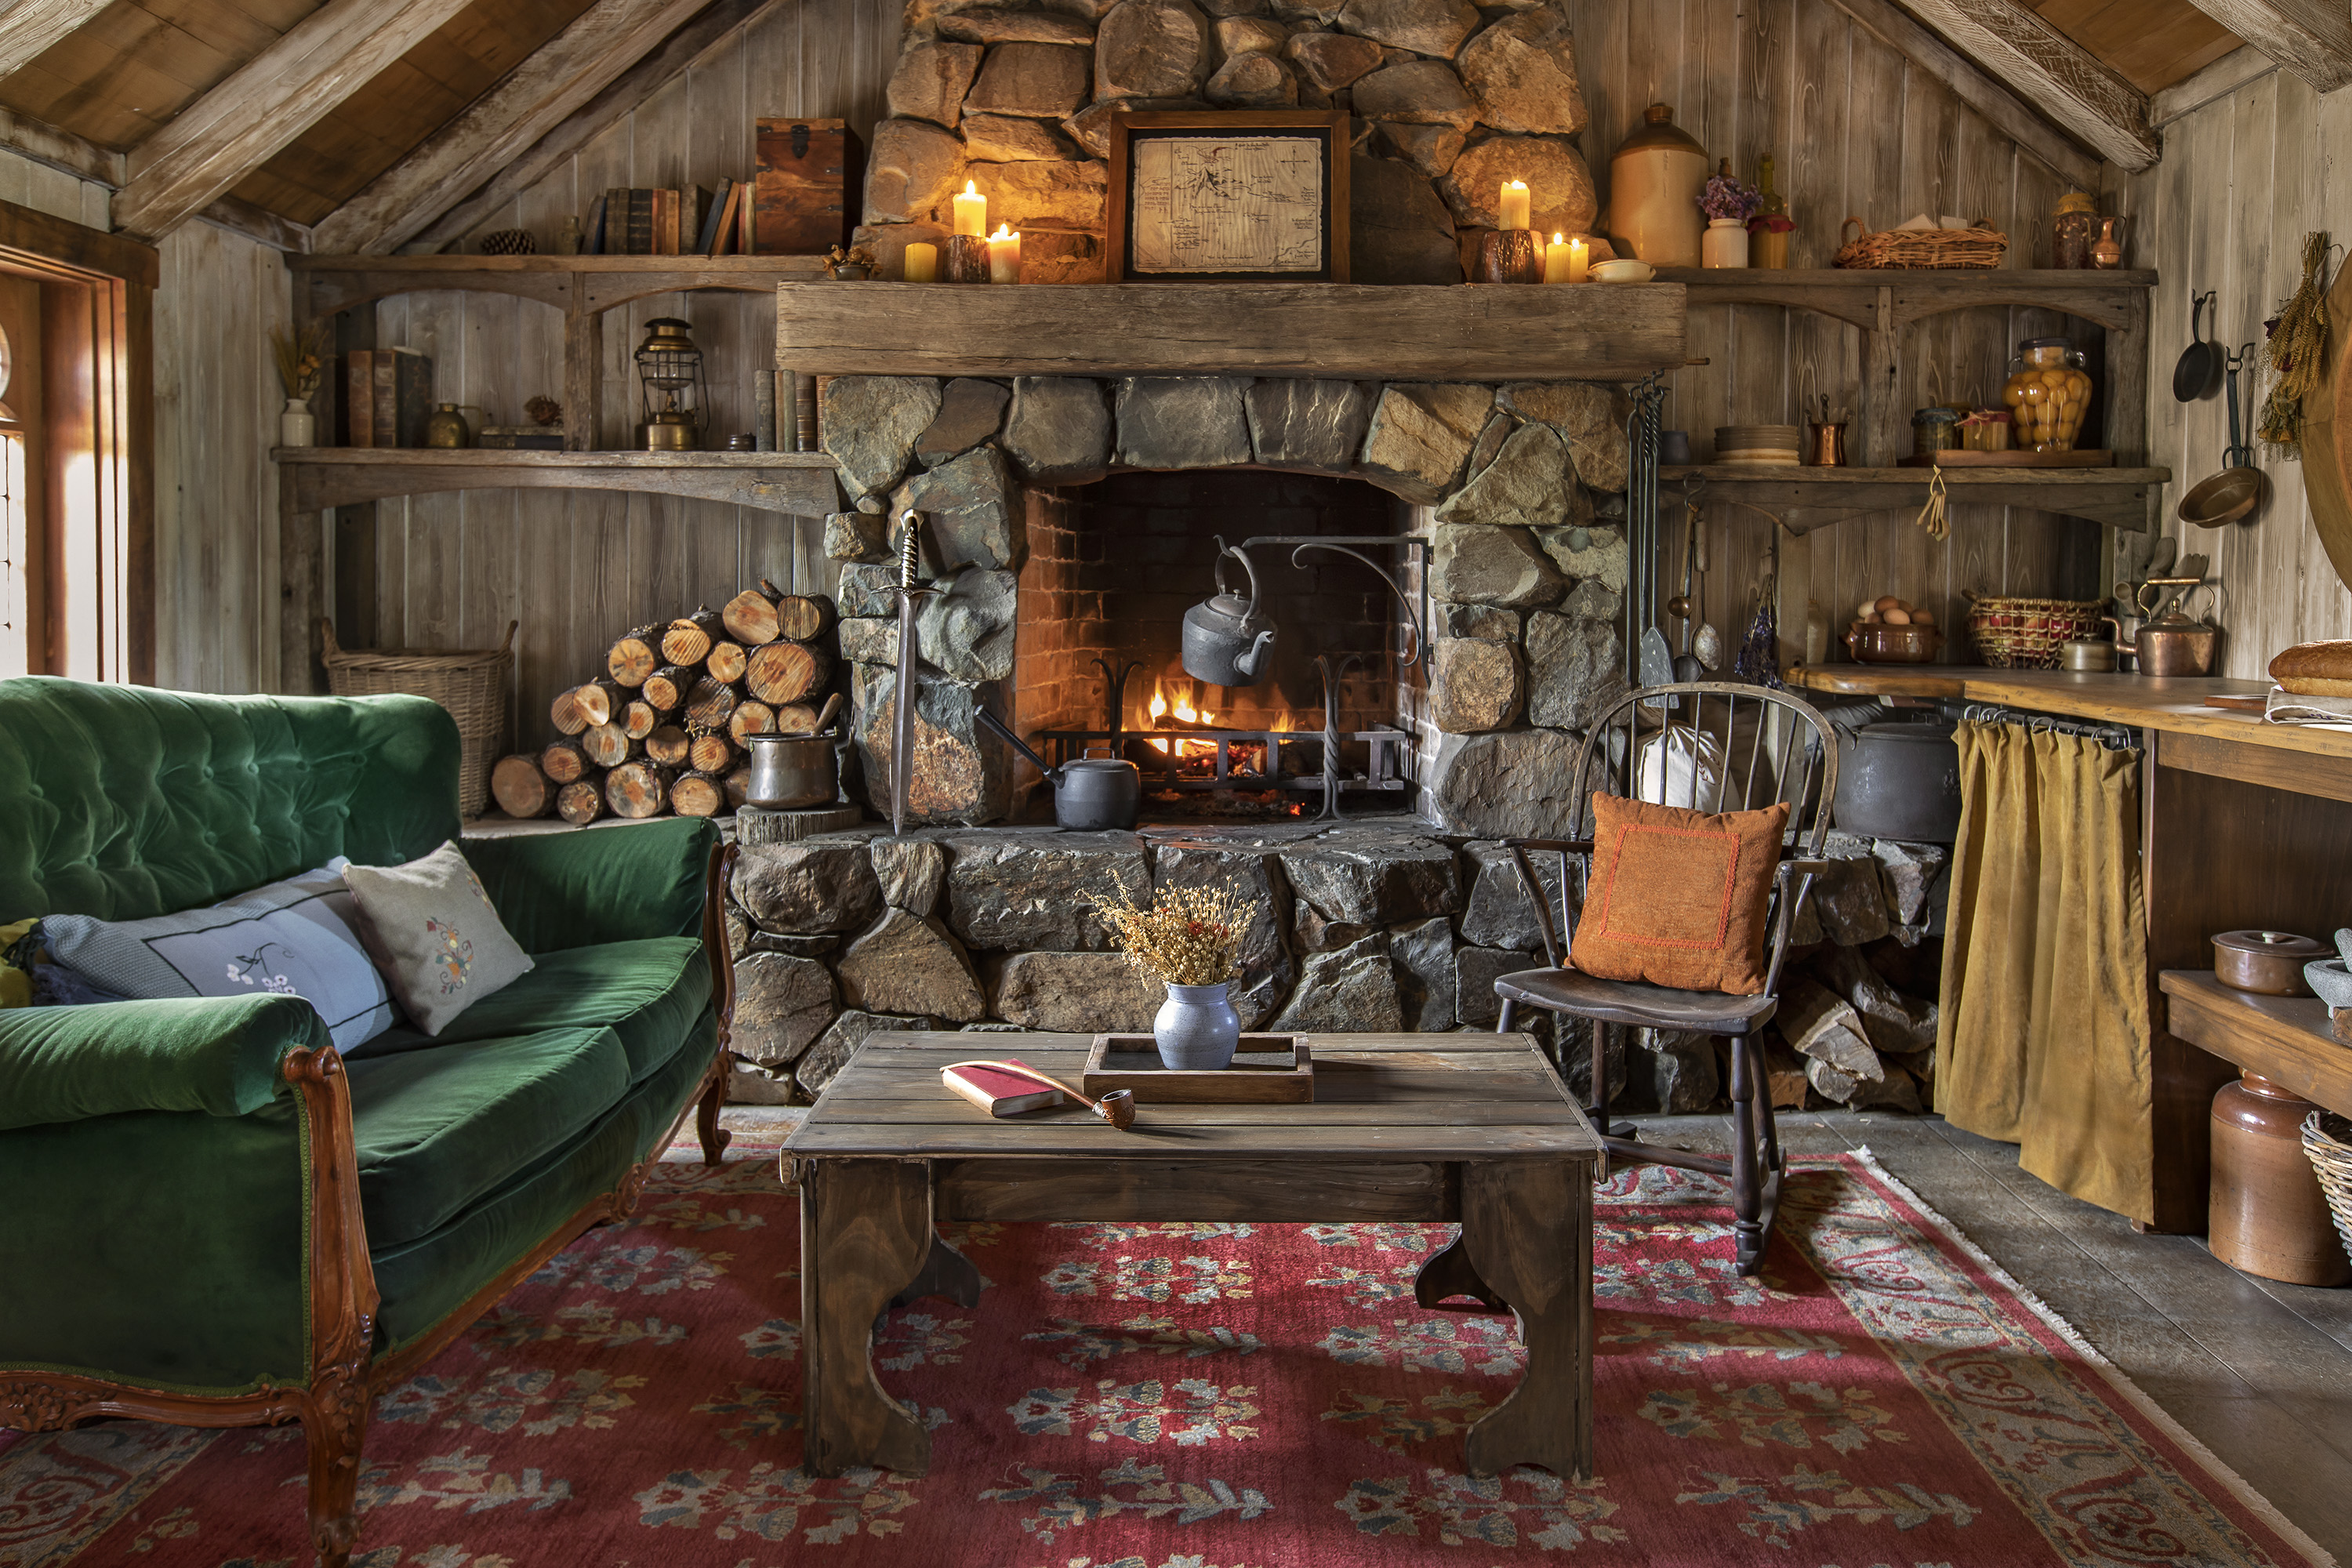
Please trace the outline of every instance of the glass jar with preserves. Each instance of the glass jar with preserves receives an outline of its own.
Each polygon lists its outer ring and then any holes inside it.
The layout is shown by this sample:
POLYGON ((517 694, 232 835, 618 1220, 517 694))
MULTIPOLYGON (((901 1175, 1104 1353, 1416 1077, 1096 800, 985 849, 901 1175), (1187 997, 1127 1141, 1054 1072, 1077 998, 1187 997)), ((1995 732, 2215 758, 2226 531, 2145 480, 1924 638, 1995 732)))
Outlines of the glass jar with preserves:
POLYGON ((2008 408, 1976 408, 1959 422, 1958 427, 1963 448, 1975 451, 2005 451, 2010 449, 2013 421, 2008 408))
POLYGON ((2042 451, 2074 450, 2093 389, 2092 379, 2083 368, 2084 357, 2063 338, 2049 337, 2023 341, 2001 395, 2012 414, 2016 448, 2042 451))
POLYGON ((1921 409, 1916 412, 1911 420, 1914 437, 1913 456, 1919 458, 1930 457, 1937 453, 1958 449, 1960 443, 1957 429, 1958 416, 1951 408, 1938 405, 1921 409))

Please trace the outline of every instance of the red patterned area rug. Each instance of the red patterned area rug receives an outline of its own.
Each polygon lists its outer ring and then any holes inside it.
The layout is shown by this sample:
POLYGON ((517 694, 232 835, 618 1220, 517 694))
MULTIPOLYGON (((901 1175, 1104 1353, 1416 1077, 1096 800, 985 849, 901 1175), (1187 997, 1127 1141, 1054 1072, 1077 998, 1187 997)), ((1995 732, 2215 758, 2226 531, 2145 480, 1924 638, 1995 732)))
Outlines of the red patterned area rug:
MULTIPOLYGON (((894 1314, 876 1352, 883 1380, 934 1428, 935 1468, 921 1480, 871 1470, 819 1479, 800 1468, 796 1209, 767 1150, 741 1140, 726 1167, 668 1163, 632 1224, 582 1237, 434 1364, 382 1400, 367 1443, 359 1568, 1276 1568, 1539 1561, 1703 1565, 2283 1564, 2328 1561, 1867 1156, 1800 1163, 1760 1279, 1736 1277, 1721 1184, 1662 1168, 1619 1173, 1599 1209, 1598 1477, 1580 1484, 1528 1468, 1481 1480, 1460 1471, 1461 1432, 1514 1384, 1521 1360, 1510 1318, 1415 1308, 1412 1276, 1451 1230, 1438 1226, 1028 1225, 950 1227, 991 1286, 975 1311, 928 1300, 894 1314)), ((0 1447, 0 1565, 293 1568, 304 1566, 302 1447, 297 1431, 208 1433, 121 1423, 0 1447)))

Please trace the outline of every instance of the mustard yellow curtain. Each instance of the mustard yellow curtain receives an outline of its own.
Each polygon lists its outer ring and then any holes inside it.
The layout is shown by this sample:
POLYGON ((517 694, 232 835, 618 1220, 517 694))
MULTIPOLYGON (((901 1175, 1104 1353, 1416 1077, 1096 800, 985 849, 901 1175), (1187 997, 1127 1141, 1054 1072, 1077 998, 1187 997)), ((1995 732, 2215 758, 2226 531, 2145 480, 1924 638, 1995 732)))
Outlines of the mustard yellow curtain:
POLYGON ((2021 725, 1962 723, 1957 731, 1964 808, 1951 868, 1936 1080, 1937 1108, 1957 1127, 2020 1145, 2021 1168, 2067 1193, 2138 1220, 2152 1219, 2150 1029, 2143 893, 2139 858, 2138 752, 2113 752, 2084 737, 2029 733, 2021 725))

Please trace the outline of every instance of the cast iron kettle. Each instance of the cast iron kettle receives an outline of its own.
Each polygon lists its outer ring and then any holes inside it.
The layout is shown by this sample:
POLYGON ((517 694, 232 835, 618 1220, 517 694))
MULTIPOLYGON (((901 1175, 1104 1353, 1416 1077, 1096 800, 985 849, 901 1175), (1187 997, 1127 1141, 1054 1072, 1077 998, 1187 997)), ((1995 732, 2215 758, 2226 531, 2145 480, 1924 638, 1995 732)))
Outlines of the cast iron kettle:
POLYGON ((1056 826, 1066 831, 1131 830, 1138 821, 1140 795, 1139 773, 1134 764, 1119 759, 1086 757, 1072 760, 1059 768, 1049 767, 1041 757, 984 706, 975 706, 976 718, 1037 767, 1053 787, 1056 826))
POLYGON ((1181 622, 1181 665, 1192 679, 1221 687, 1246 687, 1259 684, 1271 672, 1276 630, 1270 617, 1259 613, 1259 591, 1253 565, 1242 549, 1229 549, 1219 535, 1215 571, 1218 594, 1186 611, 1181 622), (1226 590, 1223 561, 1229 555, 1240 561, 1250 584, 1247 601, 1226 590))

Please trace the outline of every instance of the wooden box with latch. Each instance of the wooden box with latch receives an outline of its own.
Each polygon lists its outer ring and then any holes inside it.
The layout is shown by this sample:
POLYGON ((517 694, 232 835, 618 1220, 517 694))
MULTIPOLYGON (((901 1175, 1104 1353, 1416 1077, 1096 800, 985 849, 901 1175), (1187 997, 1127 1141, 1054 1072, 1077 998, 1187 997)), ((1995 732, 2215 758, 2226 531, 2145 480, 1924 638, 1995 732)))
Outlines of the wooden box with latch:
POLYGON ((835 247, 847 247, 862 197, 864 144, 842 119, 761 119, 756 121, 756 166, 752 230, 755 255, 823 255, 835 247))

